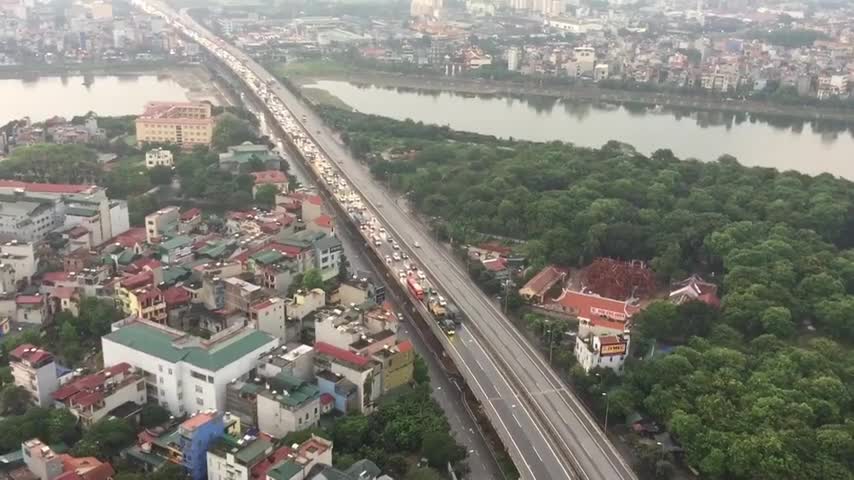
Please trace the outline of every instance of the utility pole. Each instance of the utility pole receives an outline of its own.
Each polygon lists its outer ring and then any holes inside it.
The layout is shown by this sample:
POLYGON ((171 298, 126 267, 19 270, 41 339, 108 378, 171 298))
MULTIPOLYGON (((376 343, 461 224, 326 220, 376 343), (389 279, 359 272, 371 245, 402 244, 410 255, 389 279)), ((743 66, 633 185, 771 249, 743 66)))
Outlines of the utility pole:
POLYGON ((607 392, 602 392, 602 396, 605 397, 606 401, 606 409, 604 422, 603 426, 603 430, 607 433, 608 424, 609 402, 609 398, 607 394, 607 392))

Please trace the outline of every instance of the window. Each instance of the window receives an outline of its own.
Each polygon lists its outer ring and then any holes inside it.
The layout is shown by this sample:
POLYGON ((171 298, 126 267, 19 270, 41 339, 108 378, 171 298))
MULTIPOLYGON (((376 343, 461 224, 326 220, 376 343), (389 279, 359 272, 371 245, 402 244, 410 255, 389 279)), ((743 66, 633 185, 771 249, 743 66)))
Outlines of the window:
POLYGON ((318 409, 316 406, 314 409, 314 414, 317 414, 318 413, 318 409))
POLYGON ((214 377, 212 376, 208 376, 207 378, 207 382, 211 384, 215 383, 214 382, 214 377))
POLYGON ((172 368, 170 368, 168 369, 168 373, 170 376, 174 373, 173 372, 172 368))
POLYGON ((204 390, 202 386, 198 385, 196 385, 195 388, 196 393, 203 393, 204 390))
POLYGON ((196 403, 198 406, 202 406, 204 405, 204 401, 203 398, 199 397, 196 398, 196 403))
POLYGON ((166 395, 165 394, 165 390, 161 388, 159 391, 159 395, 162 396, 166 395))
POLYGON ((179 395, 177 396, 178 400, 182 400, 183 398, 183 394, 182 392, 177 394, 179 395))
POLYGON ((162 376, 159 377, 159 382, 160 384, 164 384, 164 377, 162 376))
POLYGON ((158 366, 159 372, 163 372, 163 366, 161 365, 158 366))
POLYGON ((199 373, 195 371, 191 371, 191 376, 196 379, 204 381, 206 380, 206 376, 203 374, 199 373))

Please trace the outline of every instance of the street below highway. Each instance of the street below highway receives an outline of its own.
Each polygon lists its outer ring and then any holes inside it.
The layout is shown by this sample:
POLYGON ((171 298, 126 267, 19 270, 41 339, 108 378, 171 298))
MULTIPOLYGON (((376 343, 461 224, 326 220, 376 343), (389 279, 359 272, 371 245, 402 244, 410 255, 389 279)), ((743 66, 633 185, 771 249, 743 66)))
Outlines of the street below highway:
MULTIPOLYGON (((397 238, 400 250, 408 253, 434 286, 448 297, 465 313, 466 320, 460 334, 448 338, 434 329, 475 394, 483 404, 487 415, 507 447, 523 478, 609 480, 635 479, 634 474, 593 419, 544 359, 493 302, 482 293, 444 246, 434 241, 429 231, 395 202, 335 138, 335 133, 329 130, 308 106, 278 82, 262 67, 234 47, 224 43, 185 14, 180 15, 159 2, 144 3, 140 0, 136 4, 165 17, 185 34, 195 39, 240 75, 244 81, 268 106, 277 120, 303 154, 307 163, 335 194, 343 209, 350 206, 372 214, 382 227, 397 238)), ((421 303, 418 308, 430 317, 421 303)))

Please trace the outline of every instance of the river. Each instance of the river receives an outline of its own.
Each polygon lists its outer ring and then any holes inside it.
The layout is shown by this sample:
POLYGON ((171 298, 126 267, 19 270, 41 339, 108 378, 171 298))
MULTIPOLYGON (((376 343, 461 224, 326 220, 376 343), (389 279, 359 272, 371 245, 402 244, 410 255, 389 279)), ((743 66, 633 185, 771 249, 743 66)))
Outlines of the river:
POLYGON ((535 141, 566 141, 580 146, 599 147, 611 140, 629 143, 646 155, 660 148, 669 148, 679 157, 711 161, 724 154, 733 155, 744 165, 770 167, 812 174, 828 173, 854 180, 854 126, 827 122, 823 123, 720 112, 681 111, 632 105, 595 104, 540 97, 517 98, 473 95, 360 85, 334 80, 319 80, 304 87, 324 90, 361 112, 450 126, 455 129, 535 141))
POLYGON ((188 91, 170 76, 145 75, 41 77, 33 80, 9 79, 0 79, 0 96, 3 100, 0 109, 0 126, 12 120, 28 116, 34 121, 41 121, 54 116, 62 116, 68 119, 75 115, 81 115, 91 111, 104 116, 115 116, 141 113, 146 102, 157 100, 162 101, 186 101, 188 91))

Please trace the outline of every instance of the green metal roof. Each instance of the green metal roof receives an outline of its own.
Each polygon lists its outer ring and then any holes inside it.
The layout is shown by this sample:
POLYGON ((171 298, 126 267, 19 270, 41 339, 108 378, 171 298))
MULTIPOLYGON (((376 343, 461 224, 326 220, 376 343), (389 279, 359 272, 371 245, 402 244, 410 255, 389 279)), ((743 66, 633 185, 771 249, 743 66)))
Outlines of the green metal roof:
POLYGON ((265 265, 269 265, 278 262, 286 256, 277 250, 270 249, 255 254, 250 257, 257 262, 265 265))
POLYGON ((191 273, 189 269, 185 268, 182 266, 170 266, 170 268, 163 268, 162 272, 163 280, 162 280, 164 284, 169 285, 173 284, 187 276, 191 273))
POLYGON ((66 215, 77 216, 93 217, 99 213, 96 208, 74 207, 69 207, 65 211, 66 215))
POLYGON ((305 404, 308 401, 319 397, 319 389, 316 385, 302 381, 298 378, 283 372, 273 377, 267 379, 271 389, 275 390, 286 391, 288 395, 278 394, 273 397, 272 393, 266 392, 267 396, 270 396, 283 405, 294 407, 298 407, 305 404))
POLYGON ((274 341, 273 337, 260 331, 248 329, 241 333, 231 338, 218 343, 211 348, 205 349, 199 346, 186 346, 178 347, 172 344, 177 337, 157 328, 137 322, 122 327, 104 337, 109 340, 162 359, 172 363, 177 363, 182 361, 209 371, 216 371, 229 364, 274 341))
POLYGON ((296 464, 291 460, 287 460, 272 468, 267 472, 267 476, 273 480, 289 480, 296 475, 302 472, 302 467, 296 464))
POLYGON ((194 241, 190 237, 181 235, 182 236, 176 236, 167 240, 160 244, 161 248, 168 251, 188 245, 194 241))
POLYGON ((224 255, 229 245, 225 242, 209 242, 207 245, 198 251, 198 254, 201 255, 207 256, 211 258, 218 258, 224 255))
POLYGON ((136 256, 136 253, 130 249, 126 249, 117 257, 117 262, 122 265, 127 265, 131 263, 136 256))

